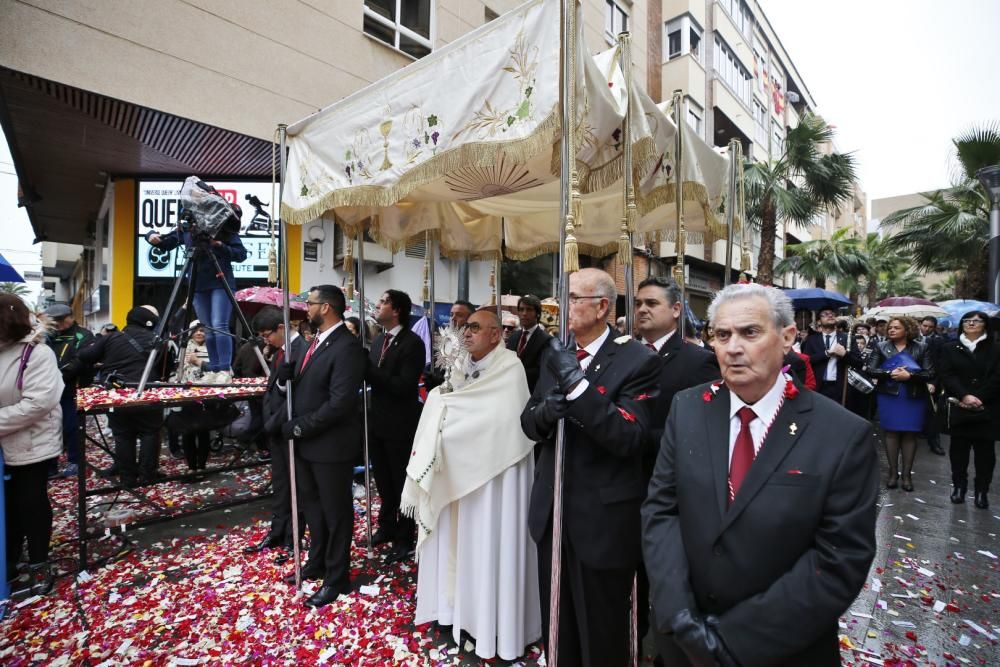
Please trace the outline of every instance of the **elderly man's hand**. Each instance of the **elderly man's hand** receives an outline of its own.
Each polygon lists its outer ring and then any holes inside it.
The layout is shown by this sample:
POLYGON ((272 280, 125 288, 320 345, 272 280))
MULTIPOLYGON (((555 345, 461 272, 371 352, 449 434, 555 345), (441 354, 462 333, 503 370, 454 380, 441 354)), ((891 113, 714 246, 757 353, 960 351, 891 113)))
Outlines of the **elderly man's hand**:
POLYGON ((670 620, 670 626, 674 633, 674 639, 694 667, 713 667, 718 664, 724 667, 737 667, 738 663, 729 652, 722 640, 715 630, 717 618, 710 616, 705 620, 688 610, 684 609, 670 620))
POLYGON ((538 428, 541 433, 546 433, 550 431, 560 419, 565 417, 569 409, 569 403, 566 399, 565 395, 552 388, 545 396, 542 401, 535 406, 532 413, 538 428))
POLYGON ((566 348, 557 337, 552 337, 549 343, 550 349, 545 352, 545 366, 554 376, 558 387, 563 394, 569 394, 584 377, 584 372, 574 352, 566 348))

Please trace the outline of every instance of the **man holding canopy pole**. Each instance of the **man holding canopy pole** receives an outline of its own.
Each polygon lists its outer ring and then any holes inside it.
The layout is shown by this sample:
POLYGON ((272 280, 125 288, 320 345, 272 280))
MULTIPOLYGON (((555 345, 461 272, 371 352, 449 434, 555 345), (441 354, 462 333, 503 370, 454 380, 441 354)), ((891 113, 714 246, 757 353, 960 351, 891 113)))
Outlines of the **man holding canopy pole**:
POLYGON ((613 278, 603 270, 587 268, 570 275, 568 326, 575 339, 568 348, 554 338, 544 357, 540 379, 520 418, 526 436, 542 444, 528 518, 530 534, 538 546, 546 649, 558 640, 560 664, 594 666, 628 664, 632 581, 640 556, 640 506, 646 493, 642 468, 642 451, 649 426, 649 409, 656 395, 661 359, 627 335, 620 335, 607 324, 609 310, 617 295, 613 278), (555 428, 559 419, 565 419, 565 465, 559 637, 548 637, 555 467, 555 428))
POLYGON ((294 366, 286 362, 278 369, 278 383, 292 382, 292 417, 281 427, 285 440, 294 439, 295 477, 311 537, 309 559, 301 574, 303 579, 323 579, 323 586, 306 601, 309 606, 322 607, 349 589, 350 555, 354 516, 352 491, 353 465, 360 454, 361 434, 358 405, 359 394, 366 368, 366 355, 360 343, 342 323, 347 300, 340 288, 332 285, 320 285, 310 289, 307 303, 310 322, 317 332, 310 346, 294 366))

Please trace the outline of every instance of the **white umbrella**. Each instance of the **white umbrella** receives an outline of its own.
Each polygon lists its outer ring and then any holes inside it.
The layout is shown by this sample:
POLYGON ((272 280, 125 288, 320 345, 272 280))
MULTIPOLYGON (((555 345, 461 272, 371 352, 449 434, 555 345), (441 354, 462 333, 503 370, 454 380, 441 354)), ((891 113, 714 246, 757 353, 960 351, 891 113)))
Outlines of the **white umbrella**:
POLYGON ((918 319, 925 317, 945 318, 949 315, 945 310, 937 306, 932 305, 916 304, 918 305, 896 306, 886 306, 873 308, 865 313, 864 317, 889 317, 906 316, 918 319))

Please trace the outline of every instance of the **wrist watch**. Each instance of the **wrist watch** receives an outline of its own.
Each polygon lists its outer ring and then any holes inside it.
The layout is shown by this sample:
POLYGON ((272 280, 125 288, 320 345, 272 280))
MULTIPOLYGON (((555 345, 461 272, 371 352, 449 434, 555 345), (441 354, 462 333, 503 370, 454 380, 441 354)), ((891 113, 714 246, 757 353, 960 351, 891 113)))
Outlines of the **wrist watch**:
POLYGON ((295 438, 300 438, 302 435, 302 431, 300 425, 296 424, 293 428, 292 433, 295 438))

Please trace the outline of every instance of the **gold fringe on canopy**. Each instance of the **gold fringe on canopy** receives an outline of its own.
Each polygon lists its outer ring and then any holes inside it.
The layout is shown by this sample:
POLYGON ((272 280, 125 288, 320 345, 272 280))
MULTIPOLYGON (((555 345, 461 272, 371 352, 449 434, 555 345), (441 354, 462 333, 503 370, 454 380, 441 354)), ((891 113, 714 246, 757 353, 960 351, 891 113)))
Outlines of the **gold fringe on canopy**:
POLYGON ((372 206, 381 207, 394 205, 418 188, 462 168, 492 165, 502 160, 524 164, 550 146, 557 140, 560 124, 560 114, 558 104, 532 133, 520 139, 505 141, 474 142, 447 149, 400 175, 399 180, 391 186, 362 186, 342 188, 328 192, 310 205, 301 209, 293 209, 283 202, 281 209, 282 218, 290 224, 304 224, 319 217, 332 208, 350 206, 372 206))

